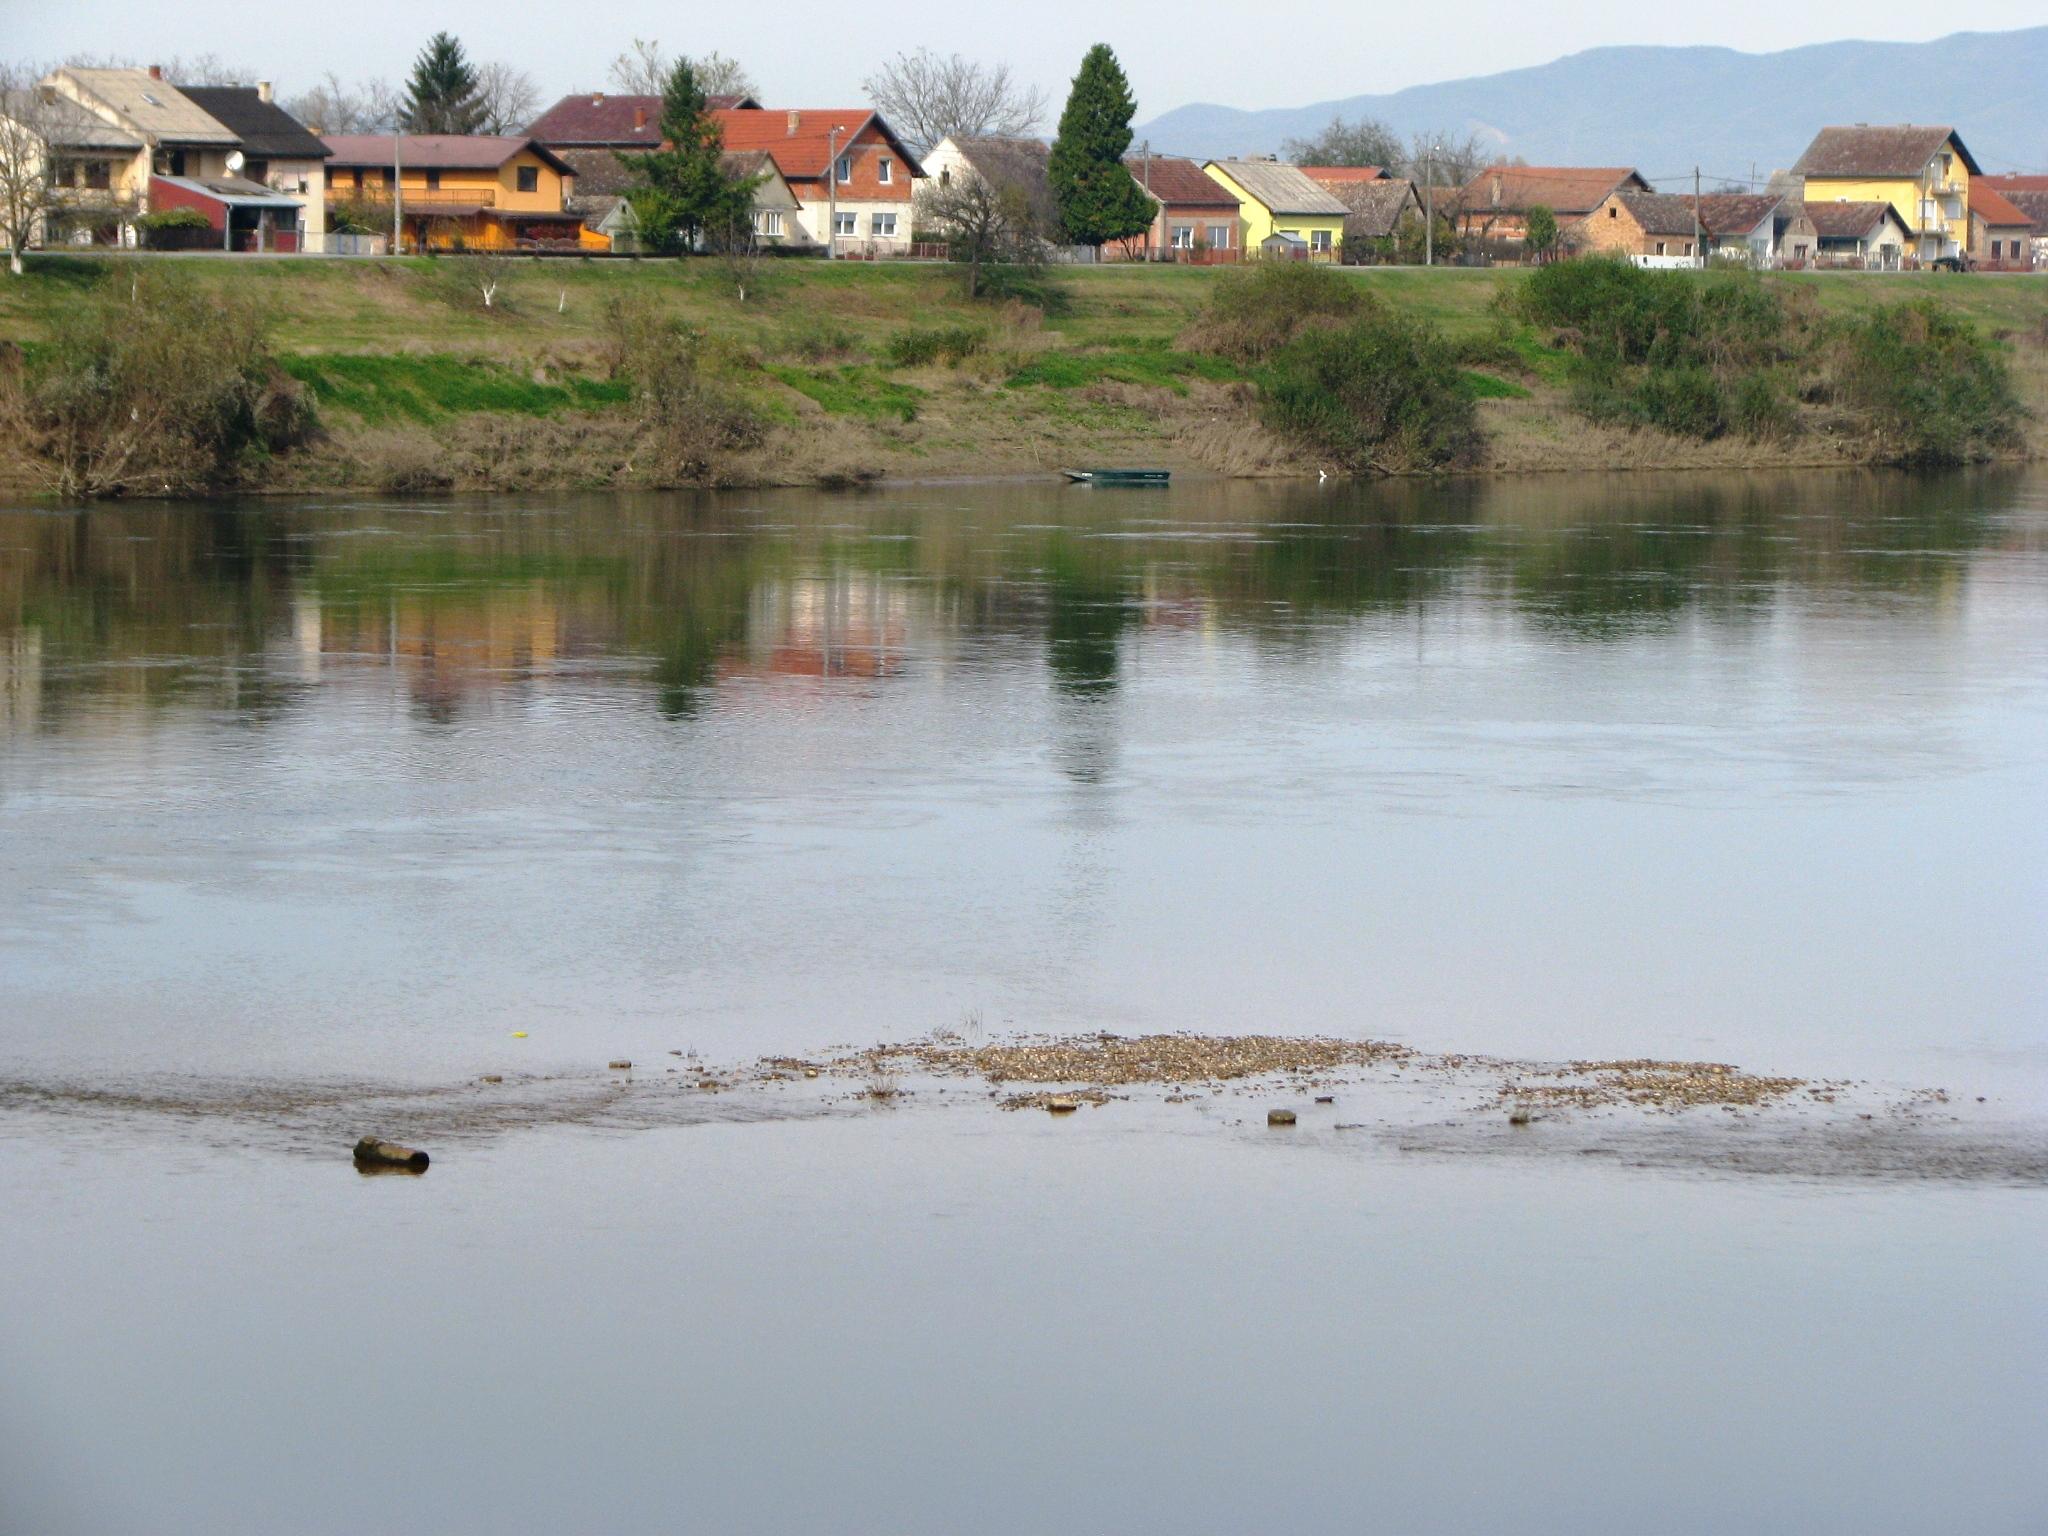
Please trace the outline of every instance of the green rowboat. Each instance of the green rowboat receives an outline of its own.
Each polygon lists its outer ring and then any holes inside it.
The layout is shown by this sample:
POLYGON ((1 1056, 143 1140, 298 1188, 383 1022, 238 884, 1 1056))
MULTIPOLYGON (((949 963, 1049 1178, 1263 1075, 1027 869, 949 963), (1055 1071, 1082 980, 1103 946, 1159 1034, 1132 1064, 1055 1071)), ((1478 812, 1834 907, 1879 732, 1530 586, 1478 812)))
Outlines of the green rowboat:
POLYGON ((1094 485, 1139 485, 1160 486, 1169 483, 1170 471, 1159 469, 1068 469, 1061 471, 1070 481, 1094 485))

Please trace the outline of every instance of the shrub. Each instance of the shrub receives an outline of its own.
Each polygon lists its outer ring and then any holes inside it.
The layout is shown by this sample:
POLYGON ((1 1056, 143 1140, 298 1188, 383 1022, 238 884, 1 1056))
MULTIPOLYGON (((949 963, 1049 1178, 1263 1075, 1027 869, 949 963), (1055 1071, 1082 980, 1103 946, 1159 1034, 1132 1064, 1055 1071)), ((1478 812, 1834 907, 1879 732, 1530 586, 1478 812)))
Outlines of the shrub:
POLYGON ((1261 409, 1266 424, 1346 469, 1391 472, 1442 469, 1472 462, 1483 443, 1473 398, 1454 355, 1432 326, 1376 312, 1339 329, 1316 329, 1301 335, 1276 355, 1265 375, 1261 409))
POLYGON ((1246 364, 1263 362, 1308 330, 1339 325, 1380 309, 1377 301, 1354 280, 1330 268, 1312 263, 1260 262, 1224 273, 1204 311, 1180 344, 1246 364))
POLYGON ((1848 318, 1839 323, 1834 349, 1833 392, 1838 402, 1862 413, 1888 446, 1885 457, 1899 463, 1952 464, 1982 459, 2016 446, 2023 414, 2004 360, 1971 325, 1923 299, 1848 318))
POLYGON ((860 349, 858 338, 842 324, 829 318, 808 315, 784 328, 777 350, 806 362, 817 363, 854 356, 860 349))
POLYGON ((149 232, 191 229, 209 229, 213 227, 207 217, 197 209, 185 207, 173 207, 138 216, 133 222, 138 229, 149 232))
POLYGON ((702 337, 642 295, 614 295, 605 304, 602 349, 616 376, 629 380, 647 451, 661 481, 706 482, 720 478, 726 454, 758 444, 765 434, 761 418, 717 381, 708 365, 702 337))
POLYGON ((268 345, 266 323, 257 308, 239 296, 200 289, 176 269, 116 268, 86 296, 57 310, 49 340, 0 371, 0 427, 59 495, 78 498, 202 492, 233 482, 245 458, 295 446, 314 431, 314 414, 305 390, 279 367, 268 345))
POLYGON ((958 325, 946 327, 911 328, 896 332, 888 340, 885 350, 891 362, 900 367, 929 365, 938 362, 955 364, 980 351, 986 343, 986 332, 974 327, 958 325))

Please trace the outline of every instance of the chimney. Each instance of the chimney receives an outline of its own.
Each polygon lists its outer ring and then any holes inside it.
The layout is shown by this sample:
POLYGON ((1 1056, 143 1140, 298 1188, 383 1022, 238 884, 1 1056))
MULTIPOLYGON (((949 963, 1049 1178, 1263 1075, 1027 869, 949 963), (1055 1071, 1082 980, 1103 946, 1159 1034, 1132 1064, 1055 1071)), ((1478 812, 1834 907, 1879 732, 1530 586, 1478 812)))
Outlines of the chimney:
POLYGON ((163 79, 162 69, 160 65, 153 64, 148 67, 148 75, 150 79, 160 81, 163 79))
POLYGON ((259 101, 270 104, 273 100, 273 83, 267 80, 259 80, 256 85, 256 89, 259 101))
POLYGON ((592 93, 590 105, 596 107, 601 105, 604 99, 603 93, 592 93))
POLYGON ((790 110, 787 115, 787 133, 793 137, 799 130, 800 118, 800 112, 796 110, 790 110))
POLYGON ((643 107, 635 107, 633 117, 633 127, 635 132, 644 131, 647 125, 647 110, 643 107))

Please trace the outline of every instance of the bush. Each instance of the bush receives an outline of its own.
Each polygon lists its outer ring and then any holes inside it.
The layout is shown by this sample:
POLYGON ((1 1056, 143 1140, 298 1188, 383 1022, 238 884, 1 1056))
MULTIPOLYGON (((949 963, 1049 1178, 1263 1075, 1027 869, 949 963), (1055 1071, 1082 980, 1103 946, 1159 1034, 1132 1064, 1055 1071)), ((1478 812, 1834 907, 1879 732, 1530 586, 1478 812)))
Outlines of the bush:
POLYGON ((642 295, 614 295, 605 304, 602 350, 615 375, 631 383, 633 405, 638 413, 647 456, 655 466, 656 477, 666 483, 704 483, 721 479, 726 455, 758 444, 766 433, 761 418, 713 377, 702 337, 642 295))
POLYGON ((885 351, 890 361, 898 367, 923 366, 939 362, 955 364, 980 351, 986 344, 986 332, 974 327, 958 325, 932 328, 911 328, 896 332, 887 341, 885 351))
POLYGON ((113 268, 86 297, 57 310, 49 339, 30 356, 16 355, 0 374, 0 427, 61 497, 199 493, 232 484, 246 458, 293 447, 316 428, 312 406, 303 388, 279 367, 268 345, 265 318, 247 299, 199 288, 178 270, 113 268))
POLYGON ((1432 326, 1377 312, 1339 329, 1310 330, 1290 343, 1275 356, 1264 378, 1261 411, 1267 425, 1350 471, 1396 472, 1439 469, 1471 463, 1483 442, 1471 391, 1452 352, 1432 326))
POLYGON ((1836 401, 1863 414, 1888 446, 1885 457, 1896 463, 1953 464, 1982 459, 2016 447, 2024 414, 2003 359, 1972 326, 1924 299, 1847 318, 1839 323, 1834 347, 1832 391, 1836 401))
POLYGON ((209 219, 195 208, 176 207, 141 215, 133 221, 138 229, 149 232, 170 230, 209 229, 213 227, 209 219))
POLYGON ((861 350, 858 338, 842 324, 829 318, 808 315, 784 328, 777 350, 812 364, 854 356, 861 350))
POLYGON ((1377 311, 1380 305, 1358 282, 1324 265, 1279 261, 1256 263, 1224 273, 1203 313, 1180 343, 1187 348, 1222 356, 1243 364, 1261 363, 1310 329, 1333 327, 1377 311))

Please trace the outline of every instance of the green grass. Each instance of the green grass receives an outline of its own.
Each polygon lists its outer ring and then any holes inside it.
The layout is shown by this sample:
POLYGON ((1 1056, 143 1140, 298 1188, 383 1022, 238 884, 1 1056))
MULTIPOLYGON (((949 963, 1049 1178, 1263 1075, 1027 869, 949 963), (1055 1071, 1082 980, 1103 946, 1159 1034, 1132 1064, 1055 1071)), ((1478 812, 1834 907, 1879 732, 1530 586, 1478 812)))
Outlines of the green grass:
POLYGON ((850 416, 872 421, 899 420, 905 423, 914 421, 927 394, 923 390, 888 378, 880 369, 865 365, 851 365, 833 369, 808 369, 784 365, 768 365, 765 371, 812 400, 830 414, 850 416))
POLYGON ((544 384, 499 362, 443 354, 381 355, 324 355, 285 356, 284 368, 310 389, 321 408, 347 411, 370 425, 394 421, 432 422, 453 415, 483 412, 540 416, 567 409, 584 409, 624 403, 631 395, 627 383, 568 376, 544 384))
POLYGON ((1472 399, 1522 399, 1531 397, 1531 391, 1522 385, 1487 374, 1468 369, 1461 371, 1460 379, 1472 399))
POLYGON ((1166 388, 1185 395, 1189 378, 1223 381, 1242 377, 1242 370, 1224 359, 1171 349, 1165 342, 1125 336, 1114 339, 1124 344, 1105 350, 1065 350, 1043 352, 1014 370, 1006 381, 1010 388, 1040 386, 1067 391, 1105 381, 1166 388))

